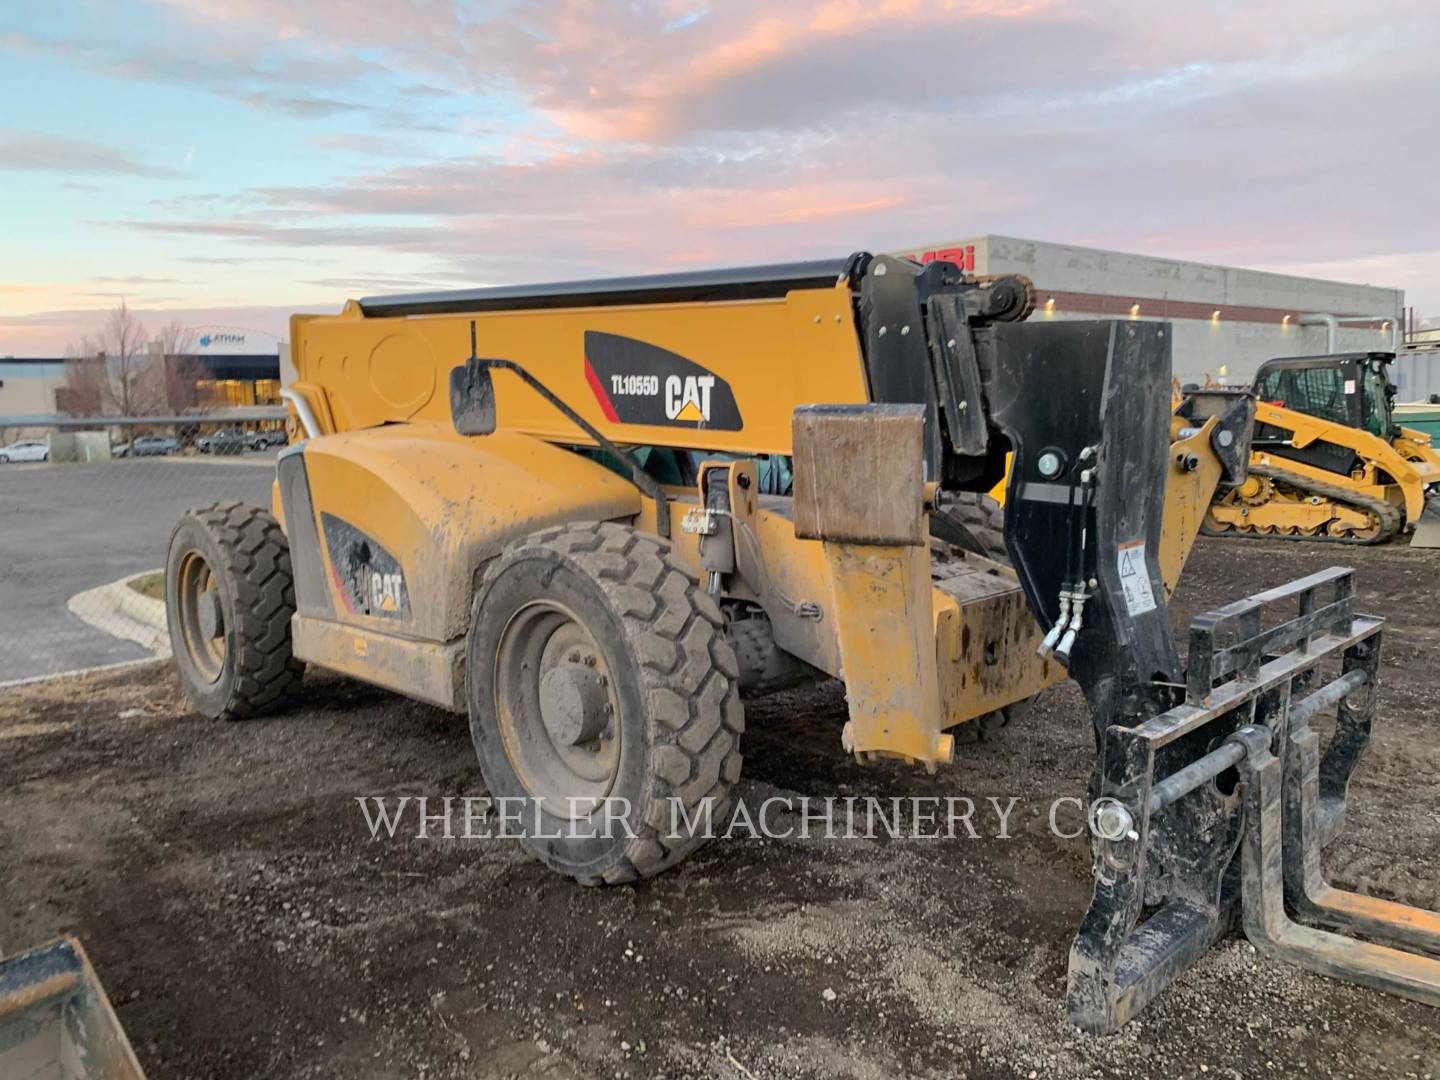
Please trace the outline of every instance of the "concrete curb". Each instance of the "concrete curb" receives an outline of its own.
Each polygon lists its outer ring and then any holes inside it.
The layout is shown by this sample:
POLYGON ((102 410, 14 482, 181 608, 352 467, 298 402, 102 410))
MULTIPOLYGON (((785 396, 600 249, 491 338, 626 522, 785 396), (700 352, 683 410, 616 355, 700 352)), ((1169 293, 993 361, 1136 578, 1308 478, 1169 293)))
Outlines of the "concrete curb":
POLYGON ((135 660, 122 661, 83 668, 70 669, 52 673, 25 677, 0 683, 0 690, 12 690, 56 680, 139 667, 143 665, 153 665, 165 663, 163 657, 148 657, 135 660))
POLYGON ((130 587, 130 581, 159 571, 144 571, 111 583, 78 593, 68 601, 67 608, 79 618, 105 633, 134 642, 152 653, 156 659, 168 658, 171 654, 165 603, 143 596, 130 587))

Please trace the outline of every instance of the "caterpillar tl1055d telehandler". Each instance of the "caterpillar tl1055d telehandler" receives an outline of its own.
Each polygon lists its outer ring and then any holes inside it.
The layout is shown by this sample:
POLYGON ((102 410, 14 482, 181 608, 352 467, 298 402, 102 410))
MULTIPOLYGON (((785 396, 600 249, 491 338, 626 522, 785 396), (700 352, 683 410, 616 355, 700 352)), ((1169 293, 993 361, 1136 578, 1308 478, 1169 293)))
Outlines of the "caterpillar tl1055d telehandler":
POLYGON ((1197 619, 1183 667, 1166 603, 1217 485, 1243 481, 1253 423, 1248 392, 1196 394, 1170 415, 1170 337, 1165 324, 1111 321, 1026 324, 1031 292, 1023 278, 972 281, 952 264, 859 255, 843 260, 661 277, 361 299, 332 317, 295 316, 290 332, 298 379, 288 391, 304 439, 280 455, 273 512, 229 504, 189 513, 174 532, 166 594, 179 675, 200 712, 235 719, 277 704, 310 662, 467 714, 489 795, 521 801, 525 848, 550 867, 587 884, 630 881, 672 867, 701 840, 675 822, 723 815, 741 771, 742 697, 824 674, 845 680, 849 714, 840 741, 859 757, 893 756, 931 768, 952 761, 957 734, 1069 674, 1087 694, 1098 748, 1091 815, 1096 889, 1070 955, 1069 1013, 1083 1029, 1112 1031, 1185 970, 1239 917, 1259 949, 1309 967, 1435 1003, 1440 992, 1439 919, 1328 887, 1318 856, 1343 819, 1347 782, 1368 741, 1379 667, 1381 620, 1356 613, 1351 571, 1334 568, 1197 619), (1012 455, 1001 537, 974 494, 996 485, 1012 455), (1338 733, 1321 756, 1310 719, 1338 705, 1338 733), (1365 944, 1313 924, 1353 931, 1396 947, 1365 944))
POLYGON ((1273 359, 1262 365, 1255 378, 1256 422, 1248 479, 1218 496, 1206 517, 1205 532, 1214 535, 1281 538, 1364 544, 1382 543, 1408 527, 1415 530, 1411 546, 1440 547, 1440 505, 1434 492, 1440 481, 1440 455, 1425 433, 1398 426, 1393 419, 1394 386, 1387 375, 1393 353, 1373 352, 1273 359))

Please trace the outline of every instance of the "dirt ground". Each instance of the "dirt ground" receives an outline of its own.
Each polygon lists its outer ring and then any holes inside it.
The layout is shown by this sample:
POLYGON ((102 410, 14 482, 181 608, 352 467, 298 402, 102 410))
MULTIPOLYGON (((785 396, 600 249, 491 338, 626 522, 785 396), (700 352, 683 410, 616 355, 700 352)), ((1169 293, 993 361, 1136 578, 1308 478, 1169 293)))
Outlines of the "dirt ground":
MULTIPOLYGON (((1067 948, 1090 896, 1087 842, 1057 839, 1046 826, 1052 799, 1084 794, 1093 746, 1080 695, 1069 685, 1045 693, 1028 717, 986 744, 959 747, 956 765, 932 777, 900 765, 857 767, 839 748, 844 696, 834 684, 749 703, 743 799, 753 808, 768 795, 968 796, 977 800, 1018 796, 1007 839, 716 841, 676 871, 637 886, 587 890, 552 875, 504 841, 371 840, 355 797, 484 793, 463 720, 349 681, 312 674, 298 705, 268 720, 223 726, 189 715, 167 667, 155 666, 21 688, 0 700, 0 944, 9 952, 67 932, 82 938, 151 1077, 779 1077, 1440 1076, 1440 1012, 1261 960, 1239 936, 1223 942, 1118 1036, 1086 1037, 1068 1024, 1062 1007, 1067 948)), ((1349 827, 1328 858, 1338 884, 1440 909, 1439 551, 1337 549, 1287 542, 1201 541, 1177 598, 1177 618, 1340 561, 1357 568, 1364 609, 1387 615, 1380 728, 1353 786, 1349 827)))

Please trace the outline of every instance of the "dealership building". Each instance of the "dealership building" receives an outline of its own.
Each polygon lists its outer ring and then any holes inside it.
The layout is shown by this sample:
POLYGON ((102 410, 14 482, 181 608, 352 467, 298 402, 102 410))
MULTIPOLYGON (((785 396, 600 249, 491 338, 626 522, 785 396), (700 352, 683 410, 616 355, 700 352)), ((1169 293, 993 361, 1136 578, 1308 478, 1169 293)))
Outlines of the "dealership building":
MULTIPOLYGON (((193 405, 187 403, 187 410, 216 413, 229 409, 280 405, 280 363, 277 355, 222 354, 210 353, 191 357, 196 363, 193 405)), ((0 417, 13 423, 67 412, 65 398, 67 382, 66 361, 60 358, 28 358, 0 357, 0 417)))
MULTIPOLYGON (((177 403, 175 411, 221 413, 227 410, 280 405, 281 355, 288 357, 288 346, 274 335, 260 331, 227 327, 194 327, 192 343, 184 358, 184 381, 194 380, 193 392, 183 393, 184 403, 177 403)), ((17 357, 0 355, 0 420, 15 421, 67 413, 67 361, 58 357, 17 357)), ((140 365, 155 362, 157 354, 137 360, 140 365)))
POLYGON ((1247 386, 1260 362, 1273 357, 1375 350, 1395 351, 1402 338, 1404 295, 1401 290, 993 235, 982 235, 894 251, 926 262, 941 257, 977 274, 1023 273, 1036 287, 1035 319, 1131 318, 1172 323, 1174 374, 1184 382, 1204 383, 1207 375, 1214 381, 1247 386))

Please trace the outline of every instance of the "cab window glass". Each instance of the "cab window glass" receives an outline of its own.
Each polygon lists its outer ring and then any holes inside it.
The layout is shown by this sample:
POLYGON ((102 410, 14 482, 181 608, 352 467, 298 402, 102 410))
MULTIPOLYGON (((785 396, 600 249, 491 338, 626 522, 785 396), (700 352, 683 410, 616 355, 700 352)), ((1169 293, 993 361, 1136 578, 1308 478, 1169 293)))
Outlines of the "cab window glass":
POLYGON ((1257 395, 1259 400, 1319 418, 1347 425, 1351 423, 1345 383, 1346 375, 1343 369, 1336 367, 1323 368, 1283 368, 1266 373, 1260 380, 1257 395))
POLYGON ((1363 376, 1364 394, 1364 428, 1374 435, 1383 435, 1386 424, 1385 391, 1385 382, 1380 373, 1373 369, 1366 369, 1363 376))

